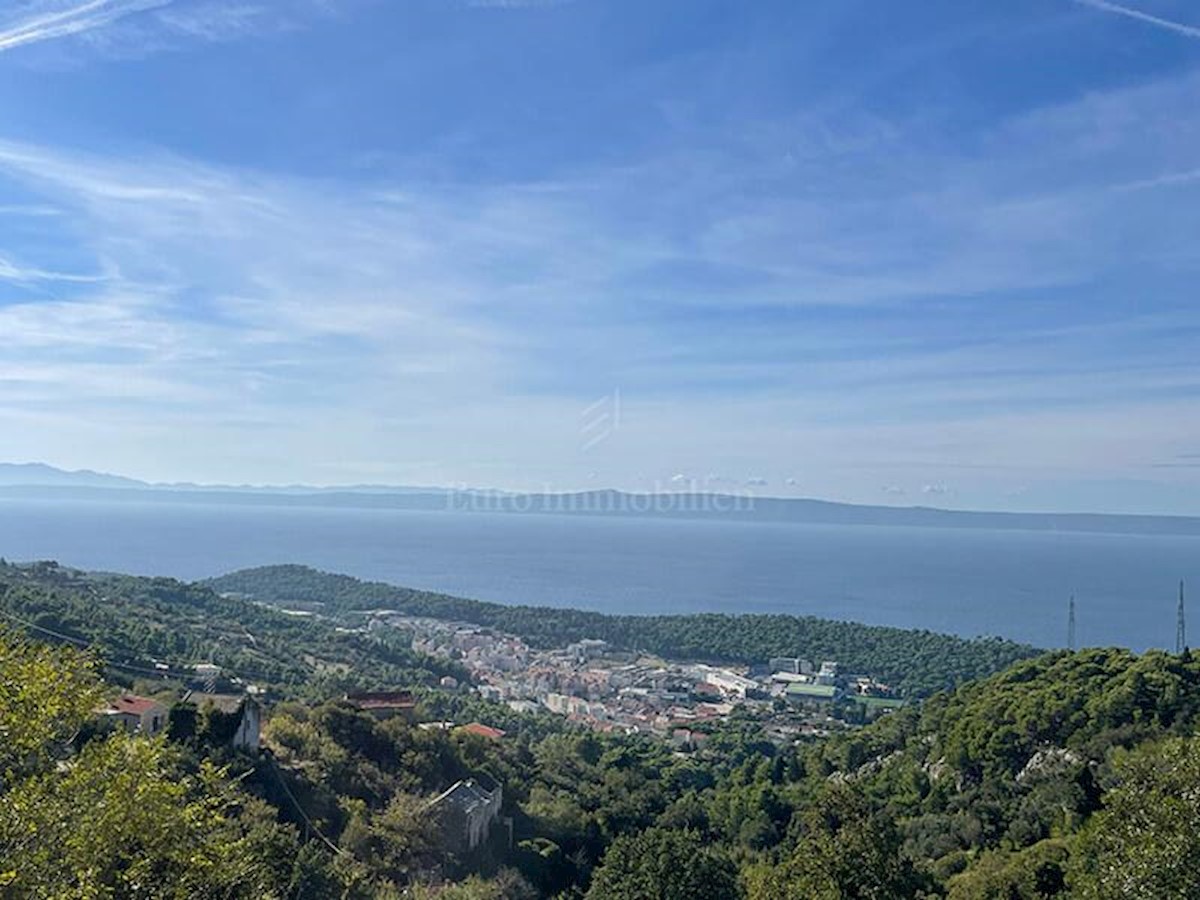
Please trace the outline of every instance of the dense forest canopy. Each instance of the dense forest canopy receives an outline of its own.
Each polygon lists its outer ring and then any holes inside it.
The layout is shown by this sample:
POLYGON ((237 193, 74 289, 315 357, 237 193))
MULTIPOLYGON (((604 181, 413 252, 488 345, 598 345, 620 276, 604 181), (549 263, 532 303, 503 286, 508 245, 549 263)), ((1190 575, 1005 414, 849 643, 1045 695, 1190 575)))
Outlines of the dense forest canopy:
POLYGON ((771 656, 801 656, 815 660, 836 659, 845 670, 876 675, 906 695, 919 697, 1001 669, 1016 660, 1036 654, 1032 647, 996 638, 970 640, 939 634, 788 615, 731 615, 710 614, 658 616, 611 615, 568 609, 506 605, 477 601, 321 572, 304 566, 284 565, 239 571, 205 582, 216 591, 241 594, 275 604, 319 603, 332 613, 391 608, 410 614, 472 622, 516 634, 536 648, 557 647, 586 638, 600 638, 622 648, 642 650, 672 658, 748 663, 764 661, 771 656))

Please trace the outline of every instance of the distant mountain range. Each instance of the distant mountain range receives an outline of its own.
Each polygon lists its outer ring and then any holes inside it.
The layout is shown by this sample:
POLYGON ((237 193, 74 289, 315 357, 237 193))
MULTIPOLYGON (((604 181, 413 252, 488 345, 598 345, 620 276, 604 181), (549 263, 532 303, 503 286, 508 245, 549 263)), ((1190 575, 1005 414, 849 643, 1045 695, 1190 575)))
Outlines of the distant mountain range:
POLYGON ((23 486, 50 486, 118 488, 127 487, 149 487, 146 483, 133 479, 87 470, 66 471, 41 463, 0 463, 0 487, 23 486))
POLYGON ((393 494, 439 492, 443 489, 389 485, 361 484, 332 488, 304 485, 267 486, 259 485, 209 485, 184 482, 167 483, 146 481, 89 470, 64 470, 42 463, 0 463, 0 487, 44 488, 51 487, 109 488, 178 491, 272 494, 307 494, 333 492, 342 493, 389 493, 393 494))
POLYGON ((885 527, 925 527, 1168 535, 1200 535, 1200 517, 1087 513, 1023 513, 949 510, 926 507, 869 506, 799 498, 760 497, 711 493, 673 493, 641 494, 607 490, 567 493, 516 494, 493 490, 377 485, 356 485, 339 487, 166 484, 149 482, 87 470, 67 471, 37 463, 20 464, 0 463, 0 499, 10 498, 210 504, 409 510, 437 512, 663 518, 885 527))

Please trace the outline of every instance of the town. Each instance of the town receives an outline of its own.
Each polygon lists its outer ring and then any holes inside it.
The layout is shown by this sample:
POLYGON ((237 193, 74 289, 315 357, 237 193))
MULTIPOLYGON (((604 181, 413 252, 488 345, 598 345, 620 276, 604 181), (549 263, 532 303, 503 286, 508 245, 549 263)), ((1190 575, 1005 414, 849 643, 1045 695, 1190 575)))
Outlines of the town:
POLYGON ((537 650, 516 636, 469 623, 411 616, 391 611, 375 611, 367 630, 398 629, 411 634, 413 650, 457 661, 470 673, 473 685, 460 685, 450 676, 441 680, 443 689, 473 689, 485 699, 506 703, 517 712, 549 711, 599 731, 654 734, 681 746, 700 746, 708 736, 702 726, 724 721, 736 711, 760 714, 768 734, 782 742, 827 734, 832 729, 865 722, 904 704, 889 688, 868 674, 844 673, 834 660, 812 661, 798 657, 772 657, 757 665, 737 669, 698 662, 675 661, 615 648, 600 639, 584 639, 559 649, 537 650))

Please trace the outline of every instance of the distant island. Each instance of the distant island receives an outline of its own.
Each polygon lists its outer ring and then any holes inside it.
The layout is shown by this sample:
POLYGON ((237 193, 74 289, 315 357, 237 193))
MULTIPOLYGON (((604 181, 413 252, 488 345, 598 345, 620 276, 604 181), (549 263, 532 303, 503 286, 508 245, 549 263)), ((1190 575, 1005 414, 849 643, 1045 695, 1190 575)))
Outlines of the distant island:
POLYGON ((1027 513, 953 510, 919 506, 902 507, 852 504, 812 499, 771 497, 691 491, 640 493, 606 490, 554 493, 514 493, 489 489, 375 485, 364 484, 333 487, 306 486, 202 485, 187 483, 153 483, 88 470, 68 471, 37 463, 0 463, 0 500, 8 498, 273 506, 424 511, 434 512, 658 518, 880 527, 916 527, 1098 533, 1138 535, 1200 535, 1200 517, 1090 513, 1027 513))
POLYGON ((204 484, 189 482, 154 482, 86 469, 68 470, 37 462, 14 463, 0 461, 0 489, 11 488, 34 489, 67 488, 141 490, 163 491, 270 494, 291 493, 303 494, 375 492, 389 494, 437 491, 433 488, 375 484, 344 485, 334 488, 297 484, 288 485, 204 484))

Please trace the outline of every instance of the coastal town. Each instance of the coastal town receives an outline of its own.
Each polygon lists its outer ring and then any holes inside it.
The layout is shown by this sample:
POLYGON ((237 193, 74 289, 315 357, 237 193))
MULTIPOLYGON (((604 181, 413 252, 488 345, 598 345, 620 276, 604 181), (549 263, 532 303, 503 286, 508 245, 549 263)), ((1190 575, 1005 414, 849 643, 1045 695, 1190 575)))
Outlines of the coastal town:
POLYGON ((904 704, 889 687, 867 674, 843 672, 837 661, 786 657, 769 658, 756 665, 735 668, 692 661, 676 661, 616 648, 599 639, 584 639, 561 648, 535 649, 517 636, 471 624, 377 610, 369 621, 368 630, 398 629, 410 634, 413 650, 459 662, 471 675, 471 685, 461 685, 452 677, 443 678, 442 688, 476 691, 482 698, 504 703, 517 712, 548 711, 599 731, 655 734, 680 745, 700 746, 708 736, 703 726, 723 721, 738 711, 751 711, 764 718, 768 733, 781 740, 824 735, 849 723, 862 723, 904 704))

